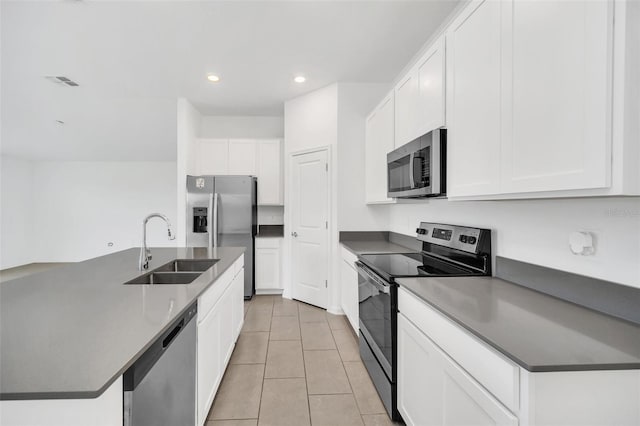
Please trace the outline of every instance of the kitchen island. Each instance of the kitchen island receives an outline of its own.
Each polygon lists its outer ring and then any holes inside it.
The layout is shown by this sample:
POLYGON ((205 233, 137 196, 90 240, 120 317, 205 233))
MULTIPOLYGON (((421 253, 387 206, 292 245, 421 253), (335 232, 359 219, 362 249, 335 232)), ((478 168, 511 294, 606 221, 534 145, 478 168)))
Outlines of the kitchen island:
MULTIPOLYGON (((189 284, 138 285, 125 283, 143 274, 137 267, 139 250, 135 248, 2 283, 0 289, 0 384, 1 424, 14 424, 12 415, 28 409, 33 410, 37 401, 48 407, 71 400, 86 404, 88 412, 96 409, 90 406, 105 398, 122 400, 122 374, 171 326, 173 322, 206 293, 208 307, 213 306, 223 292, 212 292, 228 270, 240 271, 244 248, 225 247, 221 248, 153 248, 149 271, 176 259, 217 259, 216 263, 189 284)), ((109 419, 96 419, 95 424, 110 424, 109 419)), ((122 407, 112 418, 122 420, 122 407)))

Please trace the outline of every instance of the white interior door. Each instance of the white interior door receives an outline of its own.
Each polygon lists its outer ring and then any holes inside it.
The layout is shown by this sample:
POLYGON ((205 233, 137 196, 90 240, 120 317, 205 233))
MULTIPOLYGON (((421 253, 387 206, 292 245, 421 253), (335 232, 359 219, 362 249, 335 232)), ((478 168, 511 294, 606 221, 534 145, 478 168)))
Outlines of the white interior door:
POLYGON ((292 159, 291 188, 292 225, 291 229, 292 265, 292 298, 324 308, 327 306, 328 256, 328 200, 329 188, 327 151, 323 150, 304 154, 294 155, 292 159))

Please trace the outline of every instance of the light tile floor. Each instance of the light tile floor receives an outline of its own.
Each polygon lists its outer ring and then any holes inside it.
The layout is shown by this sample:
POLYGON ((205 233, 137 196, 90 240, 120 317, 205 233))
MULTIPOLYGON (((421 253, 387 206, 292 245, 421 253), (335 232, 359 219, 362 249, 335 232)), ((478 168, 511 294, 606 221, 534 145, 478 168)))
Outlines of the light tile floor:
POLYGON ((251 302, 245 302, 245 323, 226 372, 207 420, 207 426, 288 426, 392 425, 359 356, 358 343, 345 316, 332 315, 321 309, 277 296, 255 296, 251 302))

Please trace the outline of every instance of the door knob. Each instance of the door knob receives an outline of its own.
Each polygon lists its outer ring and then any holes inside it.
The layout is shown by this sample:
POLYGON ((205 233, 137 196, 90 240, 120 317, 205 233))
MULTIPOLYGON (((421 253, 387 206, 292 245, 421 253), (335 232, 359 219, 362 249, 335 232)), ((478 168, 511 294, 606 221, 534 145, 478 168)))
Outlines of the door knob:
POLYGON ((296 233, 295 231, 291 233, 291 236, 296 237, 298 236, 297 231, 296 233))

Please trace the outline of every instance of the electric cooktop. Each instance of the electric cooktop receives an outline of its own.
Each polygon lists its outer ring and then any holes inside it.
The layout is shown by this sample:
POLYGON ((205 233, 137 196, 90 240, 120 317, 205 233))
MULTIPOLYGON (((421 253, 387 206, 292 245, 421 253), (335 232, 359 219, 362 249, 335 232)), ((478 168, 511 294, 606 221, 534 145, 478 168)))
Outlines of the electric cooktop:
POLYGON ((360 256, 360 260, 367 266, 387 279, 397 277, 434 276, 463 275, 475 275, 474 271, 472 270, 459 267, 422 253, 400 253, 396 254, 366 254, 360 256))
POLYGON ((416 231, 417 239, 422 242, 422 252, 363 254, 359 256, 360 262, 388 282, 393 282, 395 278, 405 277, 452 276, 468 276, 491 275, 491 253, 490 230, 460 226, 421 222, 420 226, 416 231))

